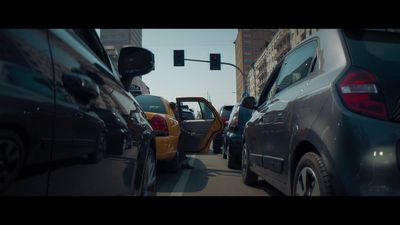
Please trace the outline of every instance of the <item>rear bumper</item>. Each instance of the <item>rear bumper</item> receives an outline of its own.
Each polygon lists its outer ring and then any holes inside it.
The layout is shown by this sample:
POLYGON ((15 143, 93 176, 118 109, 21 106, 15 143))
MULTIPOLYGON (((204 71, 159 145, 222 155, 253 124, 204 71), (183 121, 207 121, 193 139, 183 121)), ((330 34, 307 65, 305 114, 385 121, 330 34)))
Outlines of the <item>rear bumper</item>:
POLYGON ((334 120, 326 127, 322 129, 320 133, 324 143, 329 153, 330 162, 332 168, 335 190, 339 190, 337 194, 350 195, 367 195, 371 196, 390 195, 400 195, 400 123, 385 121, 366 117, 344 110, 339 110, 341 115, 334 120))
POLYGON ((157 161, 171 160, 175 157, 177 150, 178 139, 177 137, 169 136, 167 137, 157 137, 155 138, 156 146, 156 155, 157 161))

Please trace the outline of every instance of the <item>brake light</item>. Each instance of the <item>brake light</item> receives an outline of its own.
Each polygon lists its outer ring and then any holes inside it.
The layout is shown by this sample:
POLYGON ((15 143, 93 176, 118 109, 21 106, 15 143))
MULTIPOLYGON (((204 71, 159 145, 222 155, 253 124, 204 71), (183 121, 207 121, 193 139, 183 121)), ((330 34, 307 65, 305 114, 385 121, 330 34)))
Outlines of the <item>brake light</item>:
POLYGON ((167 122, 162 116, 155 114, 151 120, 150 119, 150 124, 155 132, 156 136, 168 136, 169 134, 169 132, 167 122))
POLYGON ((228 125, 229 120, 226 118, 221 118, 224 125, 228 125))
POLYGON ((344 103, 350 110, 369 116, 381 119, 388 119, 385 102, 382 95, 378 89, 378 82, 374 74, 366 71, 358 70, 360 71, 352 71, 346 74, 341 80, 338 85, 340 93, 344 103))
POLYGON ((237 116, 235 115, 232 119, 231 124, 230 122, 230 126, 234 128, 238 126, 239 121, 237 116))

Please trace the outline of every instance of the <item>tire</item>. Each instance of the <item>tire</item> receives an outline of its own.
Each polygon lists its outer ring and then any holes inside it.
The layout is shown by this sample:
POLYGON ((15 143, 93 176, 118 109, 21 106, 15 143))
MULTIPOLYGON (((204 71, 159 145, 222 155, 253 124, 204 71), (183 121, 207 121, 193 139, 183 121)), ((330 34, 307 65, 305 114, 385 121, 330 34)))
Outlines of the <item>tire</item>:
POLYGON ((294 178, 292 184, 292 195, 301 196, 329 196, 333 195, 333 190, 332 185, 331 178, 325 165, 321 157, 315 153, 311 152, 308 152, 301 158, 297 166, 294 178), (308 183, 308 187, 304 186, 308 183))
POLYGON ((238 170, 242 169, 241 168, 240 162, 235 158, 231 157, 230 148, 228 144, 227 148, 227 152, 226 152, 228 164, 228 168, 238 170))
POLYGON ((213 144, 213 153, 216 154, 220 154, 221 152, 221 145, 217 144, 214 139, 213 144))
POLYGON ((0 130, 0 192, 6 190, 9 185, 15 180, 19 173, 22 169, 24 161, 24 146, 22 141, 18 135, 13 132, 5 130, 0 130))
POLYGON ((101 133, 100 134, 97 143, 97 144, 95 152, 88 154, 88 162, 91 163, 99 163, 103 158, 106 151, 107 146, 107 142, 105 133, 103 132, 101 133))
POLYGON ((181 162, 179 152, 177 151, 175 156, 172 160, 168 161, 166 166, 167 171, 171 172, 176 173, 180 170, 181 166, 181 162))
POLYGON ((222 157, 223 159, 227 159, 227 158, 226 150, 227 152, 226 148, 227 149, 226 145, 227 147, 227 142, 225 138, 224 141, 222 149, 222 157))
POLYGON ((147 151, 147 154, 142 173, 140 188, 140 196, 156 196, 156 173, 157 167, 155 151, 150 147, 149 147, 147 151))
POLYGON ((242 166, 241 164, 243 182, 247 185, 253 185, 257 183, 258 179, 258 175, 251 171, 250 166, 249 153, 248 151, 246 141, 243 146, 242 155, 242 166))

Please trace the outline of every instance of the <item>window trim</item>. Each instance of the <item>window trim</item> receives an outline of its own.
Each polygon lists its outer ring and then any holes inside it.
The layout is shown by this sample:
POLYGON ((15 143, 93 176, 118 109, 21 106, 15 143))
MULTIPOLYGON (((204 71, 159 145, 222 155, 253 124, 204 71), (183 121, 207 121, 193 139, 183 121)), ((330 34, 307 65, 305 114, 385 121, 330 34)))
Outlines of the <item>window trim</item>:
POLYGON ((261 107, 265 103, 267 102, 267 96, 264 95, 267 95, 278 77, 283 64, 284 60, 281 60, 276 66, 272 72, 271 75, 266 82, 260 95, 260 97, 257 102, 258 102, 258 104, 257 108, 261 107), (260 101, 263 96, 264 100, 263 102, 260 101))
POLYGON ((75 36, 76 40, 77 38, 81 44, 85 47, 95 56, 96 56, 99 61, 103 62, 106 67, 112 72, 111 63, 109 59, 108 55, 100 41, 98 36, 96 35, 94 30, 91 31, 86 29, 69 29, 71 35, 75 36), (89 37, 92 40, 88 40, 89 37))

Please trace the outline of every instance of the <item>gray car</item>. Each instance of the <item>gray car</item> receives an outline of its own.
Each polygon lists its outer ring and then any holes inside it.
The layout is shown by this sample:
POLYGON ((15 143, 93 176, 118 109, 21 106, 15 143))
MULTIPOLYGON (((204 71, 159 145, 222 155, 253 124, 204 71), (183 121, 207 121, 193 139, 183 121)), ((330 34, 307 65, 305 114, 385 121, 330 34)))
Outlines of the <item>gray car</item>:
POLYGON ((255 110, 245 129, 242 156, 242 176, 246 184, 254 184, 259 176, 285 194, 306 196, 323 195, 400 195, 400 189, 400 63, 400 32, 393 30, 337 30, 329 29, 319 31, 304 41, 288 53, 271 74, 264 87, 255 110))

